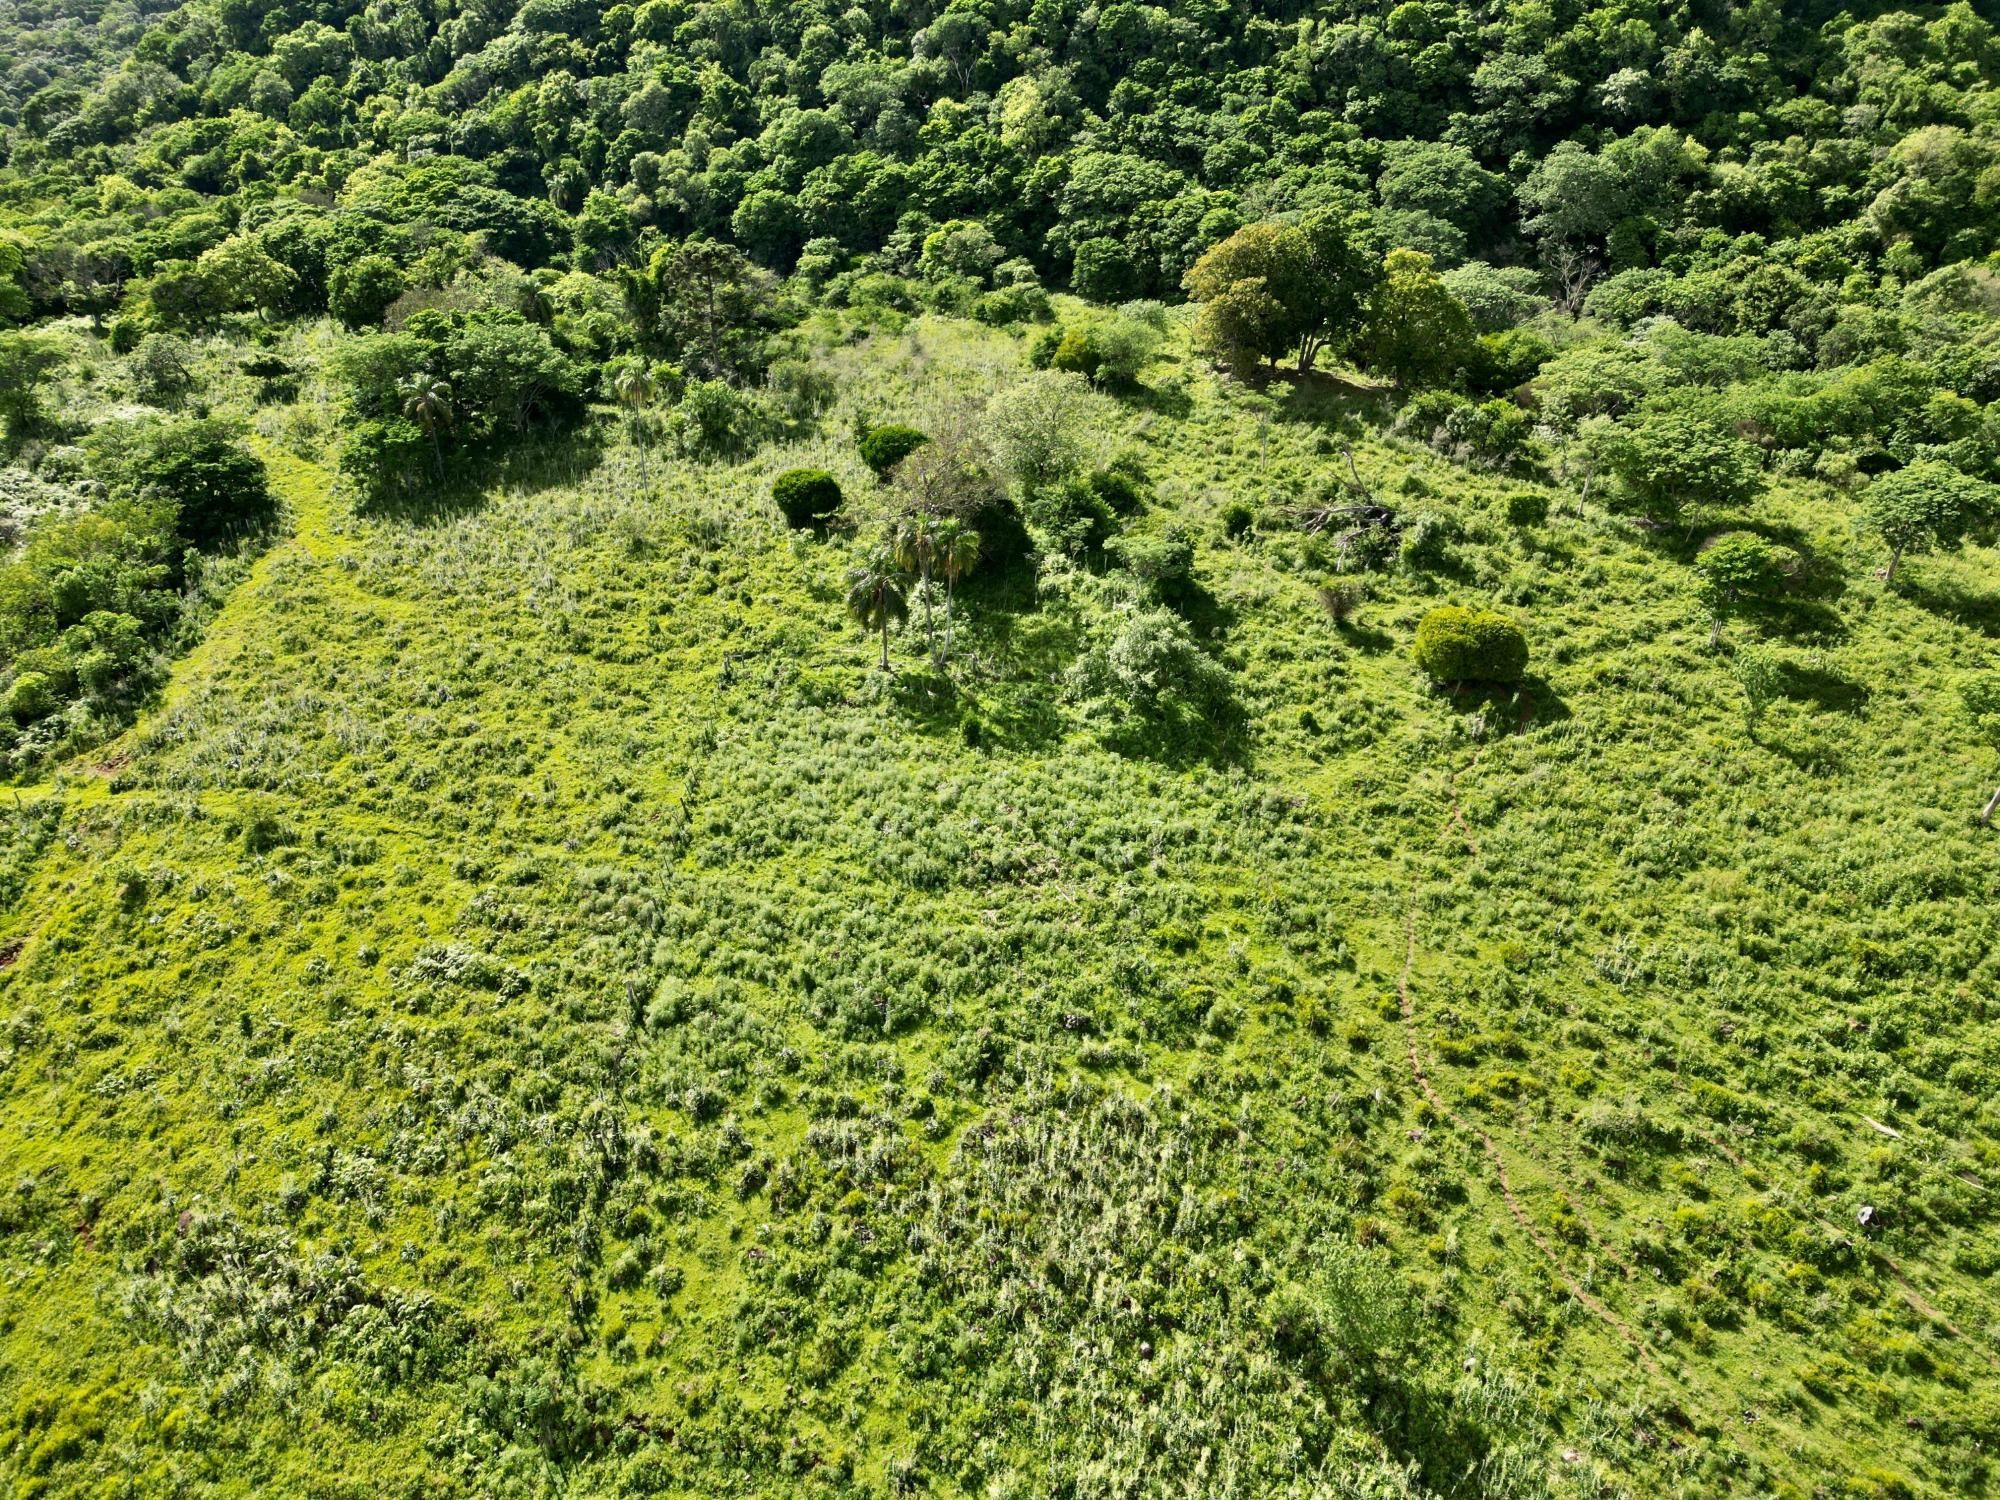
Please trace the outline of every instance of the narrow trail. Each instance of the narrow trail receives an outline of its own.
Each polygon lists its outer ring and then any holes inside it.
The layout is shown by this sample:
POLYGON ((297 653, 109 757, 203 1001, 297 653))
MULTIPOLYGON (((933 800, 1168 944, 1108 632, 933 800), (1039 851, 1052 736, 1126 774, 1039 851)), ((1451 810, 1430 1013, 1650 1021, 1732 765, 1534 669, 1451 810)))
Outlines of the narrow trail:
POLYGON ((1516 1194, 1503 1154, 1488 1132, 1464 1119, 1441 1098, 1425 1070, 1418 1045, 1410 983, 1416 954, 1415 913, 1412 909, 1405 918, 1405 959, 1398 980, 1398 994, 1411 1071, 1420 1092, 1440 1116, 1479 1141, 1489 1161, 1503 1199, 1518 1225, 1547 1261, 1568 1294, 1621 1337, 1651 1374, 1662 1379, 1666 1376, 1643 1339, 1627 1323, 1571 1275, 1557 1250, 1533 1221, 1516 1194))
MULTIPOLYGON (((120 734, 54 768, 49 780, 7 789, 7 794, 19 805, 57 796, 87 802, 104 793, 106 778, 127 763, 147 732, 181 706, 195 687, 215 674, 215 669, 253 641, 251 602, 270 586, 274 573, 300 559, 314 564, 332 561, 336 550, 330 494, 332 479, 324 467, 252 436, 251 443, 267 466, 272 488, 284 507, 285 529, 256 558, 219 607, 198 641, 171 665, 168 678, 157 700, 139 713, 120 734)), ((316 582, 353 589, 335 569, 326 569, 316 582)), ((392 608, 396 601, 372 601, 392 608)))
MULTIPOLYGON (((1489 1132, 1467 1123, 1444 1103, 1425 1071, 1418 1048, 1409 983, 1415 952, 1415 909, 1406 916, 1406 957, 1399 980, 1399 998, 1412 1073, 1420 1091, 1441 1116, 1476 1135, 1491 1163, 1508 1209, 1577 1300, 1616 1330, 1631 1345, 1650 1371, 1661 1373, 1648 1348, 1632 1329, 1570 1277, 1555 1249, 1528 1218, 1515 1193, 1501 1153, 1489 1132)), ((1919 1314, 1980 1355, 1988 1365, 2000 1371, 2000 1356, 1972 1339, 1913 1285, 1899 1265, 1883 1251, 1867 1247, 1869 1258, 1894 1283, 1905 1302, 1919 1314)), ((1482 746, 1462 770, 1448 773, 1446 780, 1447 818, 1438 831, 1441 842, 1455 832, 1476 859, 1482 852, 1464 816, 1458 789, 1461 779, 1476 770, 1488 747, 1482 746)), ((1631 1281, 1637 1271, 1605 1241, 1592 1223, 1571 1205, 1592 1244, 1631 1281)), ((1703 1133, 1699 1138, 1747 1179, 1752 1169, 1746 1159, 1720 1138, 1703 1133)), ((1896 1134, 1863 1115, 1865 1122, 1886 1134, 1896 1134)), ((1839 1227, 1821 1220, 1821 1228, 1840 1235, 1839 1227)))
MULTIPOLYGON (((1439 831, 1440 841, 1445 840, 1454 828, 1475 858, 1481 857, 1479 846, 1464 817, 1458 792, 1458 784, 1461 778, 1472 774, 1478 767, 1488 747, 1482 744, 1463 770, 1447 773, 1446 792, 1449 808, 1447 820, 1439 831)), ((1589 1217, 1576 1207, 1572 1196, 1570 1210, 1594 1247, 1607 1261, 1616 1266, 1626 1280, 1636 1279, 1637 1271, 1598 1230, 1589 1217)))

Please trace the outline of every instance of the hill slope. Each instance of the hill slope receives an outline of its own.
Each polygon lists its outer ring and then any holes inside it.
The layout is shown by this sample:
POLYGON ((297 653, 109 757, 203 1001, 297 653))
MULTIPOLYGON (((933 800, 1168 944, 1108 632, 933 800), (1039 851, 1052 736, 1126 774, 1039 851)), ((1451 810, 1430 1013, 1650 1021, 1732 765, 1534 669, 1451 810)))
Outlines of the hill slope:
MULTIPOLYGON (((1197 537, 1192 636, 1232 665, 1235 697, 1163 758, 1108 749, 1066 683, 1120 640, 1120 597, 1091 569, 1004 570, 965 586, 955 671, 926 670, 912 624, 885 679, 841 605, 843 549, 784 529, 765 496, 780 468, 823 463, 866 505, 871 483, 838 434, 861 412, 930 419, 1019 369, 1017 340, 934 318, 814 348, 843 397, 818 436, 731 467, 552 449, 461 509, 357 511, 315 456, 315 407, 264 422, 286 523, 137 729, 14 803, 0 872, 1 1446, 26 1493, 583 1494, 1980 1494, 1995 1436, 1995 839, 1972 824, 1987 769, 1949 718, 1953 673, 1990 650, 1992 551, 1915 562, 1899 590, 1865 577, 1797 605, 1783 697, 1746 731, 1741 690, 1663 537, 1560 492, 1546 523, 1510 524, 1502 485, 1357 431, 1372 394, 1325 379, 1244 406, 1173 347, 1128 400, 1090 396, 1096 443, 1141 459, 1154 494, 1135 531, 1197 537), (1335 624, 1291 499, 1344 476, 1432 521, 1440 540, 1335 624), (1412 627, 1433 603, 1498 599, 1529 623, 1535 675, 1521 697, 1432 693, 1408 661, 1412 627)), ((1784 482, 1758 514, 1816 558, 1853 546, 1834 491, 1784 482)))

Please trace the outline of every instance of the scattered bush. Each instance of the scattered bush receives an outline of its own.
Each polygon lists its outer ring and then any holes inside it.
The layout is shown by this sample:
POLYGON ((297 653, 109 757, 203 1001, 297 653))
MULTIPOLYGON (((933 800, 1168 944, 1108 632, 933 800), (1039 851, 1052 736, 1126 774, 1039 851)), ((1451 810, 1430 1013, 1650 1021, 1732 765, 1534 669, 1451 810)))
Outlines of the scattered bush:
POLYGON ((1436 682, 1454 684, 1470 682, 1512 684, 1524 677, 1529 653, 1525 636, 1517 625, 1495 612, 1443 605, 1428 612, 1417 627, 1414 656, 1419 667, 1436 682))
POLYGON ((9 688, 6 700, 6 711, 16 723, 27 724, 45 717, 54 711, 59 704, 54 686, 45 672, 27 671, 17 676, 9 688))
POLYGON ((823 524, 838 510, 844 499, 837 481, 826 470, 798 468, 786 471, 775 480, 772 487, 772 499, 790 525, 796 528, 823 524))
POLYGON ((860 438, 857 444, 859 455, 878 479, 884 478, 904 457, 929 441, 928 435, 912 427, 890 424, 870 428, 860 438))

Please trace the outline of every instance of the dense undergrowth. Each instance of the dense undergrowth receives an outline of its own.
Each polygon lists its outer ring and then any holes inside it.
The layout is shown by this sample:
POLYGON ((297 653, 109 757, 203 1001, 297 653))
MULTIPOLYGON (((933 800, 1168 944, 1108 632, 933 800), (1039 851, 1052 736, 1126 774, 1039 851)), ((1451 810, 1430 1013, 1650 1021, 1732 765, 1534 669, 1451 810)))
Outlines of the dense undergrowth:
MULTIPOLYGON (((1106 624, 1102 567, 969 585, 953 671, 928 671, 914 620, 885 679, 842 607, 838 541, 787 530, 766 497, 772 473, 810 464, 866 497, 848 411, 925 419, 1019 366, 1019 340, 942 320, 823 349, 844 396, 819 435, 729 466, 554 449, 487 498, 443 512, 358 511, 314 460, 315 409, 271 410, 265 451, 288 521, 139 728, 11 809, 4 899, 4 1449, 26 1492, 1327 1494, 1980 1493, 1993 1437, 1993 839, 1971 820, 1988 767, 1949 717, 1950 681, 1991 642, 1938 601, 1980 597, 1994 554, 1913 560, 1895 588, 1856 574, 1790 646, 1783 694, 1748 733, 1731 649, 1713 650, 1677 544, 1561 490, 1468 476, 1424 447, 1355 436, 1376 397, 1333 384, 1248 410, 1172 349, 1131 398, 1092 397, 1094 442, 1142 459, 1154 497, 1127 529, 1195 538, 1196 637, 1230 666, 1242 722, 1228 742, 1121 755, 1057 687, 1106 624), (1334 473, 1452 521, 1449 552, 1384 575, 1338 623, 1288 495, 1334 473), (1408 659, 1416 619, 1439 600, 1500 600, 1533 620, 1534 676, 1519 695, 1430 690, 1408 659), (1516 525, 1522 492, 1547 494, 1547 519, 1516 525)), ((1847 547, 1843 500, 1797 483, 1764 507, 1818 550, 1847 547)))
POLYGON ((1996 749, 2000 749, 2000 39, 1978 6, 1189 5, 684 3, 21 0, 0 12, 0 1480, 26 1495, 600 1496, 1962 1497, 2000 1489, 1996 749))

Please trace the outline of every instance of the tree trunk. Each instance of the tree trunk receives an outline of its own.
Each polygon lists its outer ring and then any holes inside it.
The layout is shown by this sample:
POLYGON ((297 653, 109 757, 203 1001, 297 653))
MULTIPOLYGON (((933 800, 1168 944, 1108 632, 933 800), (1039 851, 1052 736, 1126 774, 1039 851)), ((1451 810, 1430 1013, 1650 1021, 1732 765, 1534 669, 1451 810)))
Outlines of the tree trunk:
POLYGON ((889 671, 888 636, 888 616, 885 611, 881 626, 881 668, 885 673, 889 671))
POLYGON ((953 579, 947 572, 945 589, 946 599, 944 615, 945 625, 945 647, 944 656, 948 657, 949 651, 953 643, 953 579))
POLYGON ((941 657, 938 650, 930 586, 930 570, 925 567, 920 578, 920 585, 924 594, 925 626, 928 647, 934 665, 941 665, 941 657))
POLYGON ((1893 583, 1904 547, 1900 544, 1893 547, 1890 561, 1884 576, 1885 583, 1893 583))
POLYGON ((1989 825, 1996 807, 2000 807, 2000 788, 1996 788, 1982 812, 1979 822, 1983 825, 1989 825))
POLYGON ((433 426, 430 433, 434 451, 434 458, 439 484, 443 483, 444 475, 441 452, 441 445, 438 435, 437 427, 433 426))

